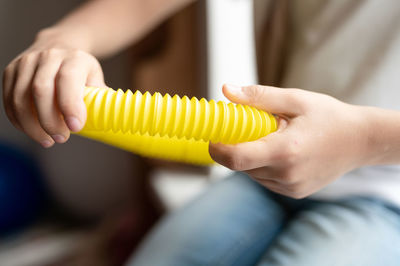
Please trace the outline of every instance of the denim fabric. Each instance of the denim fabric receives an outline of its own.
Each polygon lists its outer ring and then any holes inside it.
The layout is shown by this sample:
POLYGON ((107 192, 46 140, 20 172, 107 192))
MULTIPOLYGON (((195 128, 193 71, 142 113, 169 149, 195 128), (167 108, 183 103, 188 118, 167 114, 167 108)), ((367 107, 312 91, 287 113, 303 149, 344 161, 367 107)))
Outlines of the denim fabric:
POLYGON ((350 265, 377 266, 383 265, 387 266, 400 265, 400 213, 398 209, 377 199, 353 197, 334 202, 310 200, 311 199, 295 200, 274 194, 241 173, 237 173, 216 183, 202 195, 182 209, 165 217, 152 231, 126 265, 178 266, 195 265, 286 265, 291 266, 336 265, 345 266, 350 265))

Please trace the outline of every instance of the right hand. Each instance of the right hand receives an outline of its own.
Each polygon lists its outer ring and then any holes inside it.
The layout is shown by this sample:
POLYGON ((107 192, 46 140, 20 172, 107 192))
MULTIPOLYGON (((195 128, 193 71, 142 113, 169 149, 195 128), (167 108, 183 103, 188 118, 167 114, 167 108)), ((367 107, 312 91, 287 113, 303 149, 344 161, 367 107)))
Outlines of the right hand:
POLYGON ((88 85, 100 87, 105 87, 103 74, 100 64, 96 58, 90 54, 71 45, 48 38, 42 38, 38 37, 34 44, 14 59, 6 68, 3 75, 3 100, 7 116, 15 127, 21 130, 44 147, 51 147, 55 142, 60 143, 66 142, 70 135, 70 131, 81 131, 86 121, 86 108, 83 100, 84 96, 84 87, 88 85))

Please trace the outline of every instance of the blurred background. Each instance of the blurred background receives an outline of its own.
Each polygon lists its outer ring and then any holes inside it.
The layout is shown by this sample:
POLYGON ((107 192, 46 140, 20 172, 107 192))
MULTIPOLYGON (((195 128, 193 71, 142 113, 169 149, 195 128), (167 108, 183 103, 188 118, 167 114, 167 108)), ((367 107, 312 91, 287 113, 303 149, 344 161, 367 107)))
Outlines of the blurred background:
MULTIPOLYGON (((399 57, 397 51, 399 40, 396 30, 400 22, 396 1, 350 1, 198 0, 167 19, 137 43, 113 57, 101 61, 107 83, 109 87, 192 96, 222 100, 221 86, 224 82, 238 85, 265 84, 291 88, 303 88, 325 93, 350 103, 398 109, 397 93, 399 57)), ((199 167, 145 158, 105 145, 73 135, 68 143, 45 150, 11 126, 5 115, 1 100, 0 107, 0 266, 47 266, 58 265, 113 266, 122 265, 151 227, 165 214, 178 208, 202 191, 213 181, 226 174, 226 169, 214 167, 199 167)), ((39 30, 54 23, 85 0, 0 0, 0 70, 4 69, 10 61, 30 45, 39 30)), ((363 181, 367 190, 380 187, 363 181)), ((355 188, 343 182, 343 188, 355 188)), ((342 190, 338 185, 331 194, 342 190)), ((386 188, 385 179, 379 179, 386 188)))
MULTIPOLYGON (((208 183, 208 169, 141 158, 118 149, 75 136, 66 144, 44 149, 13 127, 6 116, 1 102, 0 110, 0 262, 1 266, 49 265, 121 265, 143 236, 162 214, 180 206, 187 200, 201 191, 208 183)), ((114 57, 101 61, 107 82, 110 87, 129 88, 200 97, 205 96, 205 57, 204 26, 200 18, 204 11, 204 1, 199 1, 180 12, 161 25, 143 40, 114 57)), ((84 0, 42 0, 30 1, 0 0, 0 31, 2 38, 0 45, 0 69, 4 69, 10 61, 30 45, 39 30, 52 24, 84 0)))

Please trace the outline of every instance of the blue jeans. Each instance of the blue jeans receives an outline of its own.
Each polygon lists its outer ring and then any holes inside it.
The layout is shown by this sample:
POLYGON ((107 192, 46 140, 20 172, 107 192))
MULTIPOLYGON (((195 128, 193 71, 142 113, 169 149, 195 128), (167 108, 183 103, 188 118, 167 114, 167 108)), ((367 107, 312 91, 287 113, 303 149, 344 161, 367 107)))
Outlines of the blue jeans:
POLYGON ((309 199, 295 200, 280 196, 269 191, 256 183, 244 174, 236 173, 214 185, 202 195, 182 209, 165 217, 152 231, 126 265, 176 266, 185 265, 248 265, 327 266, 331 265, 350 266, 389 266, 400 265, 400 211, 376 199, 364 198, 350 198, 337 201, 318 201, 309 199))

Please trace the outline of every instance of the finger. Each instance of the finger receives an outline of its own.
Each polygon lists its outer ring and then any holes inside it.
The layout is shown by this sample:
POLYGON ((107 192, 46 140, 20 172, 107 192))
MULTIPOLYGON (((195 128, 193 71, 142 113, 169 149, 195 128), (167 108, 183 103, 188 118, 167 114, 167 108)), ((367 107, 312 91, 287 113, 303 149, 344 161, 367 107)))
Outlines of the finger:
POLYGON ((256 180, 260 182, 262 181, 266 181, 271 182, 277 185, 284 185, 286 184, 284 180, 284 179, 281 178, 281 173, 274 168, 272 167, 267 166, 263 167, 247 170, 244 172, 256 180))
POLYGON ((91 69, 87 78, 86 85, 89 86, 98 87, 102 88, 109 87, 105 84, 104 77, 103 72, 102 72, 100 64, 98 62, 94 62, 94 66, 91 69))
POLYGON ((285 138, 282 133, 276 132, 265 137, 255 141, 240 143, 234 145, 216 144, 209 143, 209 152, 212 158, 217 162, 233 170, 239 171, 243 171, 275 164, 284 156, 285 150, 285 138))
POLYGON ((56 92, 57 102, 68 128, 72 131, 76 132, 81 130, 86 120, 86 107, 84 103, 84 88, 86 84, 88 76, 91 71, 91 66, 88 62, 74 58, 63 62, 58 73, 56 80, 56 92))
POLYGON ((266 180, 262 178, 261 179, 252 177, 253 179, 262 185, 275 192, 284 196, 297 199, 301 199, 312 194, 314 192, 318 190, 318 189, 313 188, 315 189, 310 188, 307 184, 300 184, 302 183, 288 185, 282 184, 276 181, 266 180))
POLYGON ((264 178, 266 177, 259 178, 255 176, 251 175, 249 171, 245 171, 246 174, 252 179, 261 185, 276 193, 280 194, 284 194, 286 195, 290 192, 286 190, 284 186, 283 186, 278 182, 277 181, 270 178, 264 178))
POLYGON ((39 61, 39 65, 32 83, 32 90, 34 103, 37 111, 39 121, 41 126, 53 139, 56 143, 64 143, 69 137, 70 133, 68 128, 64 121, 55 99, 55 79, 61 64, 61 58, 57 58, 49 54, 44 54, 39 61))
POLYGON ((14 112, 17 120, 21 126, 24 132, 33 139, 38 142, 44 147, 48 147, 53 146, 54 142, 50 136, 42 129, 39 122, 34 107, 33 109, 32 94, 30 88, 33 77, 36 69, 37 61, 37 57, 31 56, 22 57, 18 68, 16 80, 14 89, 13 94, 14 112))
POLYGON ((294 116, 303 113, 303 105, 298 97, 301 90, 291 89, 284 89, 275 87, 258 85, 243 87, 225 84, 223 87, 223 93, 232 102, 240 104, 249 105, 268 112, 290 116, 294 116))
POLYGON ((17 120, 14 113, 12 106, 12 89, 14 86, 16 79, 16 73, 17 65, 19 65, 15 62, 13 63, 12 63, 4 70, 2 84, 3 82, 3 103, 7 116, 12 124, 17 128, 21 131, 22 129, 17 120))
POLYGON ((275 181, 271 180, 267 180, 262 178, 260 179, 252 176, 250 177, 263 186, 267 188, 271 191, 278 194, 287 196, 290 195, 290 191, 289 191, 283 186, 275 181))

